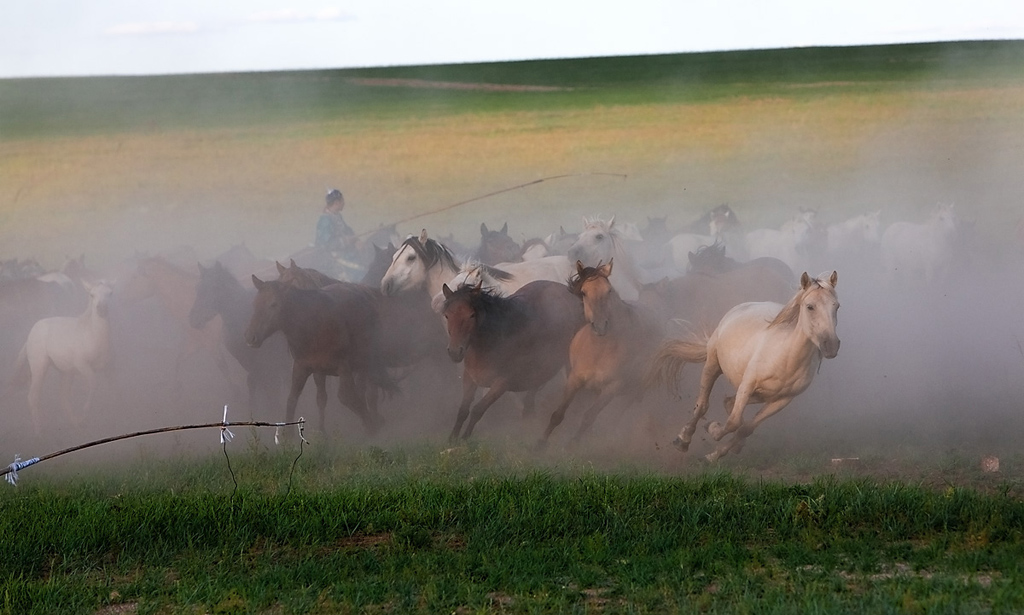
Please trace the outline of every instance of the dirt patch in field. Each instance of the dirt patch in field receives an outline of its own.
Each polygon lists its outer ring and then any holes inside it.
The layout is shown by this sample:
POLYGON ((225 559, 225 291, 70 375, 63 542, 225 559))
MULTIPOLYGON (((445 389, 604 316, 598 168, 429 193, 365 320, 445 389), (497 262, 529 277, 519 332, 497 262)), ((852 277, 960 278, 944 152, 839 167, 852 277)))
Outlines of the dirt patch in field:
POLYGON ((347 81, 355 85, 375 87, 391 87, 450 90, 472 90, 496 92, 545 92, 570 91, 574 88, 554 86, 506 84, 455 82, 438 81, 415 79, 386 78, 354 78, 347 81))

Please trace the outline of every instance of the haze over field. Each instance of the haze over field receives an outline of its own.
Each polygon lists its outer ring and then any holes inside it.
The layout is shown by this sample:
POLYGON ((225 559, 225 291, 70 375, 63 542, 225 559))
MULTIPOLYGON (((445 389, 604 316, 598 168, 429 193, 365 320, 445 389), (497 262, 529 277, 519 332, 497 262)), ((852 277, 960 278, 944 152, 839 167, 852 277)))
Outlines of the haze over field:
MULTIPOLYGON (((582 87, 581 70, 564 69, 566 90, 489 93, 352 84, 354 78, 418 78, 432 83, 460 81, 429 68, 372 75, 336 72, 267 75, 248 82, 242 77, 156 78, 113 111, 89 98, 92 81, 18 84, 62 88, 89 96, 17 100, 26 89, 0 89, 31 127, 29 134, 3 137, 0 258, 36 258, 50 269, 80 253, 99 274, 125 281, 133 270, 137 251, 163 255, 190 269, 243 242, 258 258, 283 259, 309 245, 325 190, 336 185, 347 194, 346 219, 360 232, 540 178, 568 175, 399 224, 400 236, 422 229, 475 248, 481 221, 496 229, 506 221, 515 240, 580 229, 582 217, 599 215, 645 227, 648 216, 666 216, 669 228, 679 232, 718 203, 729 203, 747 230, 778 227, 802 208, 815 208, 824 224, 881 209, 883 228, 897 221, 923 222, 938 204, 953 202, 961 224, 950 267, 939 280, 885 281, 875 245, 855 257, 814 255, 805 264, 812 274, 838 269, 840 355, 825 364, 809 392, 758 430, 737 460, 878 455, 910 457, 953 449, 1013 456, 1021 425, 1021 245, 1017 232, 1024 193, 1024 130, 1020 48, 1008 45, 970 71, 955 46, 919 62, 938 69, 900 79, 852 79, 824 69, 816 77, 765 83, 689 81, 654 89, 582 87)), ((156 299, 117 304, 114 315, 120 397, 103 388, 97 412, 81 429, 69 426, 48 393, 50 412, 43 435, 32 437, 22 389, 5 394, 9 428, 0 435, 0 450, 25 453, 146 427, 218 420, 223 404, 231 402, 236 421, 247 417, 207 354, 186 360, 177 384, 174 361, 183 328, 156 299)), ((584 458, 679 468, 704 451, 698 445, 686 459, 667 447, 693 403, 697 368, 689 367, 680 401, 653 390, 640 408, 607 408, 581 451, 584 458)), ((440 377, 415 372, 402 383, 403 393, 383 406, 390 425, 378 439, 367 439, 358 422, 331 397, 328 419, 344 444, 441 441, 451 428, 459 389, 453 370, 449 382, 432 392, 440 377)), ((538 418, 523 422, 514 401, 494 407, 477 428, 477 438, 526 445, 538 438, 560 387, 556 382, 542 395, 538 418)), ((9 367, 26 333, 18 329, 3 339, 3 366, 9 367)), ((584 403, 578 400, 557 436, 565 440, 575 430, 584 403)), ((484 68, 469 84, 505 82, 497 65, 484 68)), ((557 86, 558 69, 534 79, 512 79, 513 84, 557 86)), ((179 440, 208 450, 216 441, 199 436, 179 440)), ((299 414, 315 416, 309 384, 299 414)), ((714 401, 709 419, 721 419, 720 402, 714 401)), ((111 81, 128 93, 135 81, 111 81)), ((175 446, 163 441, 134 451, 175 446)), ((756 56, 731 56, 739 64, 756 56)))

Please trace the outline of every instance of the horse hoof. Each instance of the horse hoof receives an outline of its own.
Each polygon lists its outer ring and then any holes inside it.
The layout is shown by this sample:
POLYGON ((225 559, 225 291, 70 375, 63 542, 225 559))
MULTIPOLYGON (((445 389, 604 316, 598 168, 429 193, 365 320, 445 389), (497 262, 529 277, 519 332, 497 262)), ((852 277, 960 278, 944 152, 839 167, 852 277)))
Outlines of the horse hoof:
POLYGON ((538 440, 534 446, 534 452, 543 452, 547 450, 548 443, 546 439, 538 440))
POLYGON ((678 435, 672 442, 672 444, 675 448, 684 453, 688 451, 689 443, 685 441, 678 435))

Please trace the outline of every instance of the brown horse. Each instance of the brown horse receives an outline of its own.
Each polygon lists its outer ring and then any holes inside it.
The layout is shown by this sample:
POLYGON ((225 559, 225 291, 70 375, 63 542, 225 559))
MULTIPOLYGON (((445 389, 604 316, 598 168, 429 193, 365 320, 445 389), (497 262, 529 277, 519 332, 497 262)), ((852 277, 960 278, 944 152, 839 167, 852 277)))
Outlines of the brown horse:
POLYGON ((584 323, 582 302, 563 284, 549 281, 535 281, 524 286, 507 298, 479 287, 463 286, 454 291, 443 285, 445 299, 443 310, 449 336, 448 353, 454 362, 465 361, 463 377, 463 395, 456 422, 450 436, 452 440, 469 437, 475 425, 490 406, 507 391, 536 391, 554 377, 559 370, 567 366, 570 341, 584 323), (480 401, 473 405, 476 391, 481 387, 489 389, 480 401), (468 416, 469 422, 463 434, 461 428, 468 416))
POLYGON ((522 262, 523 249, 508 233, 508 226, 507 221, 499 231, 490 230, 485 223, 481 223, 480 229, 481 235, 481 242, 479 247, 472 258, 486 265, 495 265, 499 263, 522 262))
POLYGON ((612 262, 598 267, 585 267, 577 260, 577 274, 570 280, 569 290, 582 299, 587 326, 580 328, 573 338, 569 350, 570 370, 561 401, 553 413, 540 445, 545 446, 553 430, 561 423, 568 408, 579 391, 586 388, 596 391, 598 396, 586 412, 578 431, 573 440, 577 441, 591 426, 599 413, 616 397, 625 396, 638 401, 643 395, 642 383, 648 361, 657 349, 663 335, 662 329, 655 316, 646 310, 623 301, 612 286, 608 278, 612 270, 612 262))
MULTIPOLYGON (((405 367, 415 364, 430 354, 438 352, 445 343, 442 329, 437 326, 437 315, 432 309, 430 300, 424 289, 414 289, 394 295, 383 295, 378 288, 354 284, 377 296, 381 324, 380 353, 386 367, 405 367)), ((314 269, 302 268, 292 261, 287 268, 278 263, 279 281, 303 289, 327 288, 335 284, 351 284, 336 280, 314 269)))
POLYGON ((181 374, 183 367, 201 350, 205 350, 213 357, 218 368, 233 389, 237 389, 231 377, 222 342, 223 322, 218 318, 212 319, 202 329, 191 327, 189 314, 195 302, 198 275, 183 269, 161 257, 148 257, 140 260, 135 271, 125 283, 121 294, 127 302, 133 303, 152 297, 158 298, 169 314, 182 328, 183 334, 175 361, 175 383, 180 387, 182 383, 181 374))
MULTIPOLYGON (((369 433, 376 433, 384 420, 366 405, 367 387, 372 385, 391 392, 396 388, 384 367, 379 354, 380 325, 378 296, 366 288, 352 284, 336 284, 324 289, 308 290, 295 288, 280 281, 263 281, 252 275, 257 294, 253 300, 253 312, 245 334, 246 343, 257 348, 273 333, 280 331, 284 334, 293 358, 291 387, 286 406, 286 421, 293 420, 298 399, 310 375, 326 374, 339 376, 338 399, 359 416, 369 433)), ((318 397, 321 430, 326 428, 325 401, 318 397)))
POLYGON ((784 277, 772 266, 761 263, 753 263, 718 273, 703 273, 691 272, 679 278, 663 280, 642 286, 638 303, 650 309, 666 321, 672 319, 683 321, 697 332, 712 332, 728 310, 741 303, 753 301, 772 301, 784 303, 791 298, 794 286, 792 281, 784 277))
POLYGON ((258 403, 261 398, 269 408, 278 411, 284 377, 289 365, 288 349, 283 336, 274 336, 258 350, 247 346, 245 339, 245 331, 252 309, 254 290, 245 288, 228 269, 217 260, 212 267, 199 266, 200 277, 196 289, 196 298, 189 314, 189 322, 193 328, 202 329, 218 315, 223 323, 223 345, 246 372, 250 415, 255 418, 258 403))
POLYGON ((360 281, 360 283, 365 285, 379 288, 381 280, 391 265, 393 256, 397 250, 393 242, 389 241, 386 247, 380 248, 375 244, 371 244, 374 250, 374 256, 367 269, 366 273, 360 281))

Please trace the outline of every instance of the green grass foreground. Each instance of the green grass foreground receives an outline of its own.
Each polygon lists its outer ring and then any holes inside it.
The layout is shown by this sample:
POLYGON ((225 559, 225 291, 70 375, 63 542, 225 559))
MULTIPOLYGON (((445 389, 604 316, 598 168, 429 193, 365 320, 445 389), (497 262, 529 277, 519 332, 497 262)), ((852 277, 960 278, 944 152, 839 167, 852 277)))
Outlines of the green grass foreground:
POLYGON ((443 451, 391 451, 375 448, 340 454, 308 453, 291 470, 295 454, 250 452, 231 455, 237 491, 224 459, 149 461, 119 474, 58 476, 38 467, 23 471, 21 486, 0 491, 0 613, 448 613, 593 612, 919 613, 1006 612, 1024 609, 1023 543, 1024 504, 1014 497, 951 487, 943 491, 870 479, 820 478, 809 484, 751 481, 712 469, 679 477, 626 472, 604 474, 580 468, 555 471, 508 465, 488 449, 470 447, 443 451))

